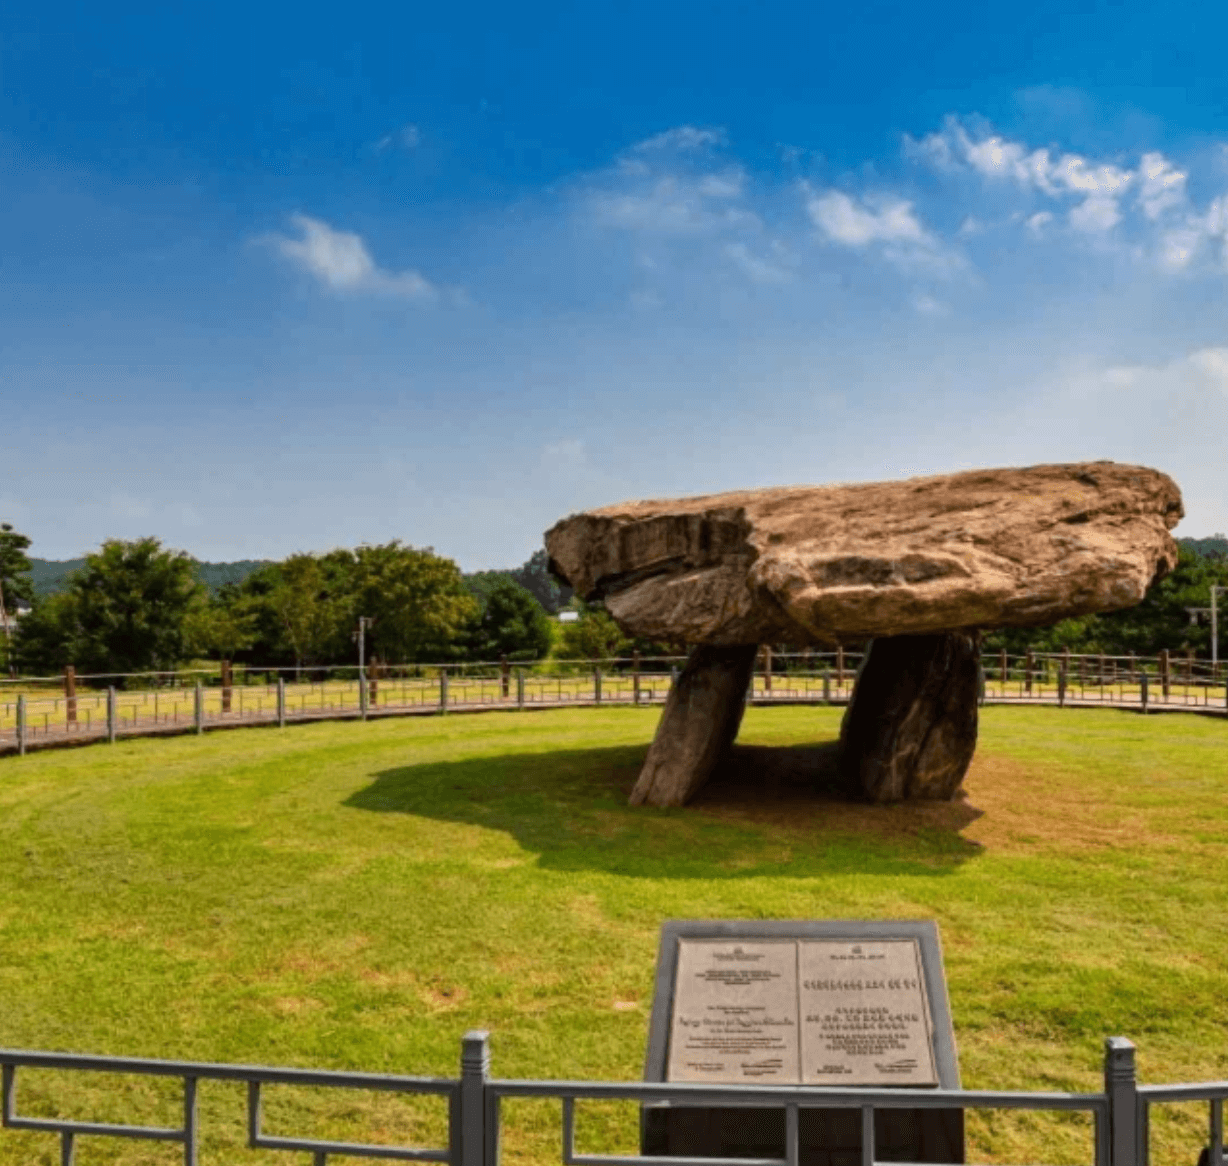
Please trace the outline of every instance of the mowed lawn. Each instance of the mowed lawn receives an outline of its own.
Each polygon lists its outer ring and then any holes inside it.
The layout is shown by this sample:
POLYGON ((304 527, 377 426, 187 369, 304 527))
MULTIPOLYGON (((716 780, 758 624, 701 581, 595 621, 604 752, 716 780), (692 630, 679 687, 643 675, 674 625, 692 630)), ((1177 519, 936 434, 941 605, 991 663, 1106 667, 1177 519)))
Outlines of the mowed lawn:
MULTIPOLYGON (((641 1076, 660 922, 676 917, 936 919, 940 925, 964 1085, 1016 1089, 1098 1089, 1104 1036, 1124 1034, 1137 1042, 1141 1079, 1151 1082, 1228 1078, 1228 721, 1210 718, 1083 710, 987 708, 965 801, 877 808, 842 804, 825 792, 841 712, 824 708, 751 709, 729 770, 693 808, 664 812, 625 804, 660 710, 612 708, 253 729, 0 759, 0 1046, 454 1076, 465 1029, 489 1028, 496 1076, 633 1079, 641 1076)), ((267 1123, 276 1132, 375 1140, 443 1138, 438 1104, 284 1089, 270 1092, 267 1123)), ((21 1108, 32 1113, 177 1124, 173 1091, 145 1079, 22 1073, 21 1108)), ((1090 1162, 1090 1136, 1082 1119, 993 1113, 969 1120, 969 1161, 1090 1162)), ((242 1088, 202 1084, 203 1164, 306 1161, 305 1156, 250 1152, 243 1148, 242 1088)), ((506 1162, 558 1162, 557 1106, 507 1105, 506 1162)), ((1194 1166, 1205 1126, 1205 1107, 1179 1107, 1156 1120, 1157 1166, 1194 1166)), ((581 1112, 581 1149, 635 1149, 633 1107, 592 1107, 581 1112)), ((83 1138, 77 1164, 181 1162, 177 1147, 83 1138)), ((52 1138, 0 1130, 0 1165, 59 1162, 52 1138)))

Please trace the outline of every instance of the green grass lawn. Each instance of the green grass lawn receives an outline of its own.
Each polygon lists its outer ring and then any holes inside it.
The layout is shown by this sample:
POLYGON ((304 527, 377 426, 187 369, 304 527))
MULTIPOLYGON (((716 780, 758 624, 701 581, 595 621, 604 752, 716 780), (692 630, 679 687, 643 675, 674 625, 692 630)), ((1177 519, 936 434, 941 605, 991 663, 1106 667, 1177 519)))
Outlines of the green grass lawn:
MULTIPOLYGON (((454 1076, 465 1029, 490 1029, 496 1076, 636 1079, 641 1075, 659 926, 667 917, 936 918, 941 929, 964 1085, 983 1088, 1098 1089, 1103 1037, 1121 1033, 1137 1041, 1143 1081, 1228 1078, 1228 724, 1219 719, 1044 708, 987 708, 966 800, 943 806, 847 806, 814 791, 831 767, 840 709, 751 709, 729 770, 693 808, 664 812, 625 805, 660 709, 618 708, 313 725, 132 742, 0 760, 0 1046, 454 1076)), ((268 1123, 275 1131, 374 1139, 443 1137, 438 1105, 284 1090, 270 1094, 268 1123)), ((171 1095, 148 1081, 23 1074, 23 1109, 105 1120, 176 1121, 171 1095)), ((1088 1129, 1078 1120, 992 1113, 970 1121, 969 1160, 1089 1162, 1088 1129)), ((236 1086, 203 1084, 203 1163, 297 1162, 300 1158, 242 1150, 242 1094, 236 1086)), ((557 1162, 557 1110, 547 1103, 509 1106, 505 1161, 557 1162)), ((1157 1166, 1194 1166, 1206 1111, 1192 1106, 1156 1123, 1157 1166)), ((631 1106, 589 1109, 581 1148, 634 1148, 631 1106)), ((174 1163, 176 1147, 85 1139, 77 1162, 174 1163)), ((51 1138, 0 1131, 0 1165, 58 1162, 51 1138)))

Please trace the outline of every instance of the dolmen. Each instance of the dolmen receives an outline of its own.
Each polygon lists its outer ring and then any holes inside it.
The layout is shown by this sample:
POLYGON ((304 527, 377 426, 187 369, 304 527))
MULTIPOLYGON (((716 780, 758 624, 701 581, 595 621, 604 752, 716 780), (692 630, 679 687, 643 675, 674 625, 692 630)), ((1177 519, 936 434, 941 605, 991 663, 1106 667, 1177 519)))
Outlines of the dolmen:
POLYGON ((626 635, 688 643, 688 661, 673 687, 630 801, 634 804, 682 806, 702 787, 736 738, 759 644, 826 649, 869 643, 842 726, 840 768, 849 795, 876 802, 955 797, 976 748, 980 629, 1048 625, 1065 618, 1131 607, 1178 561, 1171 531, 1183 515, 1180 491, 1170 477, 1153 469, 1103 461, 975 471, 881 483, 770 488, 669 500, 633 501, 568 516, 545 534, 551 569, 587 601, 600 600, 626 635))

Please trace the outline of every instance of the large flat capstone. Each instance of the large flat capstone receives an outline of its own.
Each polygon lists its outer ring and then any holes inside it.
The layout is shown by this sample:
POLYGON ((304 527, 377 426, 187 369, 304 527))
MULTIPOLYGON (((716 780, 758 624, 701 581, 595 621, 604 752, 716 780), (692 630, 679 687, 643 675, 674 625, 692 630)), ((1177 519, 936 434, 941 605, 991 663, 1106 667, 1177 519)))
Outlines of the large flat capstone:
POLYGON ((631 635, 713 644, 777 643, 821 646, 888 635, 928 634, 957 628, 1045 625, 1067 617, 1128 607, 1140 601, 1157 573, 1176 565, 1177 548, 1169 532, 1183 514, 1180 493, 1172 478, 1153 469, 1107 462, 977 471, 875 484, 785 487, 669 500, 627 502, 563 518, 546 534, 546 544, 553 566, 585 599, 602 598, 614 619, 631 635))
POLYGON ((1180 492, 1170 477, 1156 470, 1106 461, 978 471, 874 484, 775 488, 669 500, 628 502, 567 517, 545 535, 552 568, 588 600, 599 599, 629 635, 686 642, 695 647, 669 702, 632 801, 661 805, 683 804, 703 785, 737 731, 741 681, 753 645, 827 646, 875 641, 842 732, 843 770, 862 795, 874 801, 955 796, 972 755, 976 732, 975 635, 980 628, 1048 625, 1063 618, 1131 607, 1177 562, 1177 547, 1169 532, 1183 515, 1180 492), (742 649, 730 655, 710 651, 713 647, 742 649))

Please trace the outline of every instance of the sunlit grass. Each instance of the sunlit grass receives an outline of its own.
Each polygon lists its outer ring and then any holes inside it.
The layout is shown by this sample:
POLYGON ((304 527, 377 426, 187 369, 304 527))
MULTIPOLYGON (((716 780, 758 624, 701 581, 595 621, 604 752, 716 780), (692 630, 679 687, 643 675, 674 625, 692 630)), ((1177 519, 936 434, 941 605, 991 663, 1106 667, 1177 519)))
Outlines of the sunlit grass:
MULTIPOLYGON (((936 918, 941 928, 964 1085, 989 1088, 1098 1089, 1104 1036, 1121 1033, 1138 1042, 1141 1077, 1150 1082, 1228 1077, 1228 846, 1228 724, 1218 719, 1102 711, 988 708, 966 800, 943 806, 848 806, 814 793, 830 765, 838 708, 751 709, 730 769, 696 807, 673 812, 628 808, 625 798, 660 710, 624 708, 297 726, 104 746, 0 760, 0 1037, 4 1046, 411 1073, 454 1074, 465 1029, 489 1028, 497 1076, 638 1079, 642 1066, 659 924, 671 917, 936 918)), ((271 1111, 282 1130, 431 1141, 442 1135, 438 1107, 351 1096, 333 1099, 286 1093, 271 1111)), ((1076 1122, 999 1113, 970 1121, 969 1160, 1074 1162, 1089 1159, 1088 1131, 1076 1122)), ((175 1120, 154 1083, 30 1077, 22 1105, 114 1120, 175 1120)), ((203 1163, 283 1162, 242 1149, 242 1099, 235 1087, 202 1086, 203 1163)), ((505 1159, 557 1162, 556 1110, 510 1106, 505 1159)), ((1184 1109, 1156 1126, 1157 1166, 1194 1162, 1206 1113, 1184 1109)), ((86 1140, 79 1162, 173 1162, 174 1147, 86 1140)), ((626 1107, 591 1117, 584 1147, 634 1146, 634 1113, 626 1107)), ((51 1139, 0 1131, 0 1164, 59 1161, 51 1139)))

